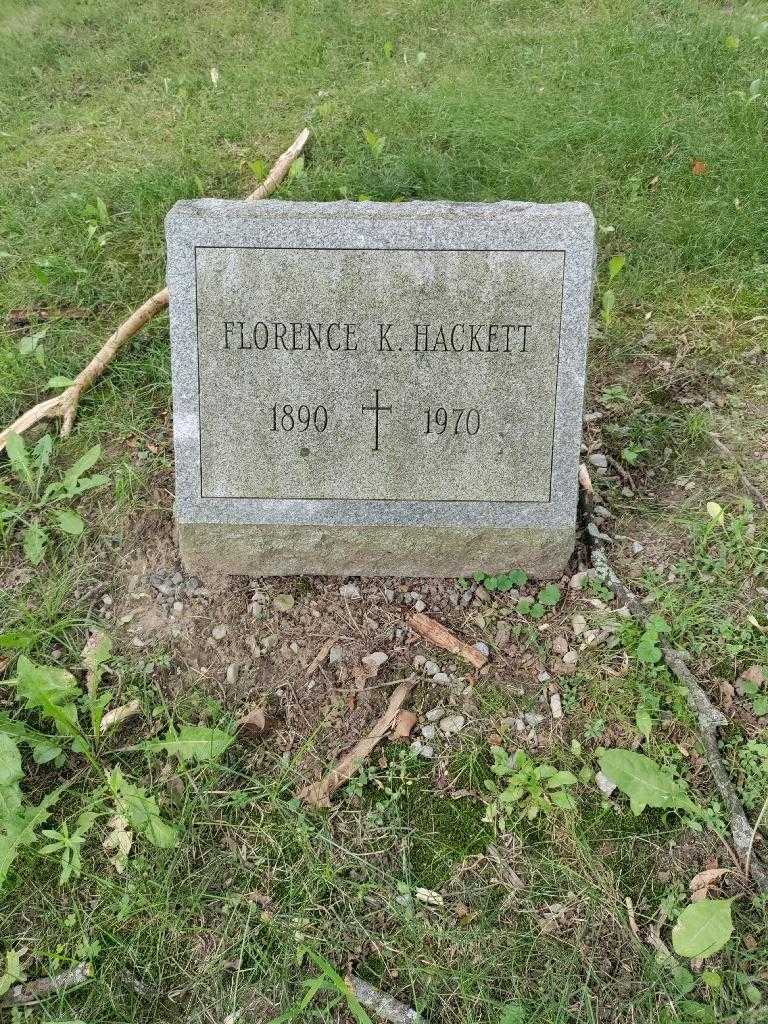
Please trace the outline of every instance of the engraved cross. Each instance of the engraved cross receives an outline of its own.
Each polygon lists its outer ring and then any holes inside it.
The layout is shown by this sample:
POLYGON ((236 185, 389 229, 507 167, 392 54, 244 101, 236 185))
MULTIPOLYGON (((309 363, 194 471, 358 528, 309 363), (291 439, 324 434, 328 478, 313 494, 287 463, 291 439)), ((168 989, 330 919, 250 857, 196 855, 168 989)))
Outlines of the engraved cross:
POLYGON ((374 437, 374 442, 373 451, 379 451, 379 414, 382 412, 392 412, 392 406, 381 406, 379 400, 380 393, 379 389, 374 389, 375 401, 374 405, 370 406, 362 405, 361 412, 372 412, 375 414, 374 437))

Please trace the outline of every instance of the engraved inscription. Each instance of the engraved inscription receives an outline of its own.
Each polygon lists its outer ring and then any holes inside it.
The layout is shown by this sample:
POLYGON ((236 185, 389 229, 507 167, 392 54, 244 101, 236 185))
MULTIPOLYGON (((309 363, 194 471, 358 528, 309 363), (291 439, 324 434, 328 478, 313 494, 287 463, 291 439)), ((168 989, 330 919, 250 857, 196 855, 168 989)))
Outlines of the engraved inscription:
POLYGON ((201 496, 238 498, 538 502, 549 501, 560 337, 564 255, 561 250, 525 251, 237 249, 211 246, 196 251, 200 424, 201 496))

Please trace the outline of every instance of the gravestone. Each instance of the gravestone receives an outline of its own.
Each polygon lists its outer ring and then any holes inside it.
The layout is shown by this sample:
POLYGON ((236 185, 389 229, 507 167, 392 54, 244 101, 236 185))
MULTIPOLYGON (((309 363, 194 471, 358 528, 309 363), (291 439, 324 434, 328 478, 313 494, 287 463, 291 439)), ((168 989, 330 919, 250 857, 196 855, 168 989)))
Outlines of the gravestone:
POLYGON ((588 323, 595 259, 594 220, 585 204, 407 202, 399 204, 197 200, 177 202, 167 219, 176 469, 176 511, 183 562, 192 570, 261 575, 304 574, 450 576, 520 567, 542 579, 562 573, 573 550, 588 323))

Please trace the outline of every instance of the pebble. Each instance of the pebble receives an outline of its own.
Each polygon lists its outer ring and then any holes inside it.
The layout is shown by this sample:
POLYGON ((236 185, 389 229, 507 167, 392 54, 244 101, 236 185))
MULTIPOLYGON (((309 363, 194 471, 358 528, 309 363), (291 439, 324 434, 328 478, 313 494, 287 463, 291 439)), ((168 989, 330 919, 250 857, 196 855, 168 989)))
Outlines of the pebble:
POLYGON ((441 671, 435 673, 432 677, 432 681, 435 683, 445 685, 450 682, 450 676, 446 673, 441 671))
POLYGON ((644 549, 644 545, 638 541, 634 541, 631 548, 633 554, 636 555, 640 554, 644 549))
POLYGON ((465 722, 464 716, 460 715, 448 716, 440 720, 439 727, 442 733, 446 736, 450 736, 458 733, 464 728, 465 722))
POLYGON ((171 582, 167 581, 161 584, 157 587, 158 591, 164 596, 170 596, 174 594, 175 588, 171 582))
POLYGON ((227 625, 223 624, 219 624, 214 627, 212 631, 212 636, 214 640, 219 641, 223 640, 226 635, 227 635, 228 629, 227 625))
POLYGON ((482 641, 478 641, 473 645, 475 649, 485 656, 488 657, 490 653, 488 645, 482 641))
POLYGON ((330 649, 328 656, 328 660, 330 664, 337 664, 342 662, 343 658, 343 647, 339 645, 333 645, 330 649))
POLYGON ((568 650, 563 656, 563 663, 567 665, 576 665, 578 660, 578 656, 577 652, 572 650, 568 650))
POLYGON ((563 718, 562 703, 560 693, 555 692, 550 695, 550 706, 553 718, 558 720, 563 718))
POLYGON ((290 594, 277 594, 273 600, 273 607, 279 612, 288 612, 295 606, 295 598, 290 594))
POLYGON ((361 599, 360 588, 352 583, 341 585, 339 592, 342 597, 353 600, 357 600, 361 599))
POLYGON ((436 728, 433 724, 429 724, 421 727, 420 731, 423 738, 427 740, 431 740, 435 737, 436 728))
POLYGON ((595 570, 588 569, 580 571, 572 576, 569 585, 571 590, 581 590, 586 580, 595 578, 596 576, 595 570))
POLYGON ((595 515, 600 518, 606 519, 609 518, 613 518, 612 513, 605 506, 599 505, 595 505, 593 510, 595 515))
POLYGON ((602 453, 595 453, 589 456, 589 462, 594 466, 598 468, 607 468, 608 463, 606 456, 602 453))
POLYGON ((434 722, 443 717, 445 713, 445 708, 441 706, 437 706, 426 713, 426 718, 428 722, 434 722))
POLYGON ((424 612, 427 606, 423 600, 419 599, 414 603, 413 608, 419 613, 424 612))
POLYGON ((388 659, 388 655, 383 652, 375 652, 362 658, 361 661, 362 664, 371 674, 376 675, 381 667, 388 659))
POLYGON ((113 598, 108 594, 104 594, 101 599, 104 606, 107 607, 111 607, 113 604, 113 598))
POLYGON ((525 722, 529 727, 534 728, 537 726, 542 724, 545 720, 545 716, 538 712, 526 712, 523 717, 525 722))
POLYGON ((602 771, 598 771, 595 775, 595 782, 600 792, 607 797, 610 797, 616 788, 616 784, 605 775, 602 771))
POLYGON ((171 579, 171 583, 176 586, 177 586, 183 583, 183 575, 181 572, 177 572, 172 575, 171 579))
POLYGON ((548 682, 552 676, 546 671, 539 672, 537 677, 539 682, 548 682))
POLYGON ((552 642, 552 649, 554 653, 561 656, 566 654, 568 652, 569 646, 567 639, 562 636, 556 636, 552 642))
POLYGON ((433 676, 440 671, 439 667, 436 663, 431 661, 426 661, 423 667, 424 673, 428 676, 433 676))
POLYGON ((571 623, 574 634, 577 637, 584 633, 587 623, 583 615, 578 614, 573 616, 571 623))
POLYGON ((388 603, 393 603, 395 596, 395 591, 391 589, 385 588, 384 593, 385 598, 388 603))
POLYGON ((183 612, 184 604, 180 601, 175 601, 172 606, 172 610, 175 615, 179 615, 183 612))
POLYGON ((506 622, 500 622, 498 625, 495 638, 495 643, 497 647, 504 648, 508 645, 511 639, 511 626, 506 622))
POLYGON ((487 602, 491 600, 491 595, 481 583, 475 590, 474 594, 474 598, 482 602, 487 602))
POLYGON ((228 685, 233 686, 236 684, 239 676, 239 665, 236 663, 232 663, 228 665, 226 672, 226 681, 228 685))

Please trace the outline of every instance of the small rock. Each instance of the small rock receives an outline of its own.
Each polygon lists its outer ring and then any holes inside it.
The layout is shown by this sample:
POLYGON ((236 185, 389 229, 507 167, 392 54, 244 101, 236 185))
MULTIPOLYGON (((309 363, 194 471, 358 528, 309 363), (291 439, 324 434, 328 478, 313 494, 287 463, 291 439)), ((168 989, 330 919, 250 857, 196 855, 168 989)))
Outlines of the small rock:
POLYGON ((448 716, 440 720, 439 725, 440 730, 445 736, 449 736, 457 734, 464 728, 465 722, 464 716, 460 715, 448 716))
POLYGON ((214 640, 219 641, 223 640, 227 634, 228 630, 228 626, 225 624, 219 624, 214 627, 211 634, 214 640))
POLYGON ((389 603, 393 603, 395 596, 395 591, 385 587, 384 592, 385 600, 389 603))
POLYGON ((568 650, 563 656, 563 663, 567 665, 576 665, 578 660, 578 656, 577 652, 572 650, 568 650))
POLYGON ((605 519, 609 518, 613 518, 612 513, 605 507, 601 505, 595 505, 593 510, 595 515, 599 518, 605 519))
POLYGON ((434 756, 434 748, 430 745, 422 745, 420 752, 420 756, 427 759, 432 759, 434 756))
POLYGON ((562 656, 568 652, 569 646, 567 639, 562 636, 556 636, 552 642, 552 649, 555 654, 562 656))
POLYGON ((426 661, 423 668, 425 675, 430 676, 434 676, 439 670, 439 666, 435 663, 431 661, 426 661))
POLYGON ((498 624, 494 642, 498 648, 504 648, 509 644, 511 637, 511 628, 509 623, 503 621, 498 624))
POLYGON ((549 681, 551 677, 550 673, 546 671, 540 671, 537 676, 538 681, 543 683, 549 681))
POLYGON ((600 792, 606 797, 610 797, 616 788, 616 784, 605 775, 602 771, 598 771, 595 776, 595 782, 600 792))
POLYGON ((545 720, 545 716, 538 712, 526 712, 523 716, 524 721, 529 727, 534 728, 542 724, 545 720))
POLYGON ((595 578, 596 575, 595 570, 587 569, 578 572, 572 576, 569 585, 571 590, 581 590, 586 580, 595 578))
POLYGON ((485 656, 488 657, 490 653, 488 645, 482 641, 478 641, 473 644, 475 649, 485 656))
POLYGON ((585 617, 579 614, 578 614, 573 616, 571 623, 574 635, 578 637, 585 631, 587 625, 585 617))
POLYGON ((589 461, 594 467, 606 469, 608 464, 606 456, 602 453, 596 453, 589 456, 589 461))
POLYGON ((341 586, 339 592, 342 597, 351 600, 358 600, 362 598, 358 586, 349 583, 341 586))
POLYGON ((427 740, 432 740, 434 737, 436 732, 436 728, 433 724, 429 724, 421 727, 420 731, 423 738, 427 740))
POLYGON ((370 677, 374 677, 378 674, 379 670, 388 659, 388 655, 383 652, 375 652, 362 658, 361 663, 365 668, 370 677))
POLYGON ((437 706, 431 710, 426 713, 426 718, 428 722, 434 722, 441 718, 445 713, 445 708, 441 706, 437 706))
POLYGON ((427 606, 423 600, 420 599, 415 602, 413 606, 414 610, 418 613, 424 612, 427 606))
POLYGON ((239 665, 236 663, 230 663, 227 668, 226 673, 226 681, 228 685, 233 686, 236 684, 239 676, 239 665))
POLYGON ((279 612, 288 612, 295 606, 295 598, 290 594, 277 594, 273 600, 273 607, 279 612))
POLYGON ((423 668, 426 663, 426 658, 422 655, 416 655, 413 660, 413 665, 414 669, 418 670, 423 668))
POLYGON ((640 554, 644 549, 644 545, 638 541, 634 541, 631 548, 633 554, 636 555, 640 554))
POLYGON ((104 594, 102 597, 102 604, 106 607, 111 607, 113 604, 113 598, 108 594, 104 594))
POLYGON ((480 584, 476 588, 474 593, 474 597, 478 600, 482 602, 487 602, 491 600, 491 594, 487 591, 485 587, 480 584))
POLYGON ((333 645, 330 650, 328 656, 328 660, 330 664, 337 664, 342 662, 343 658, 343 647, 339 645, 333 645))
POLYGON ((550 695, 550 701, 549 701, 553 719, 559 720, 563 718, 561 695, 557 692, 555 692, 550 695))
POLYGON ((174 586, 170 581, 166 581, 161 584, 157 587, 158 591, 164 596, 169 596, 173 595, 175 590, 174 586))
POLYGON ((183 581, 183 574, 178 571, 172 575, 171 579, 171 583, 175 586, 179 586, 183 581))
POLYGON ((438 684, 445 685, 450 682, 450 676, 446 673, 441 671, 436 673, 431 677, 433 682, 438 684))

